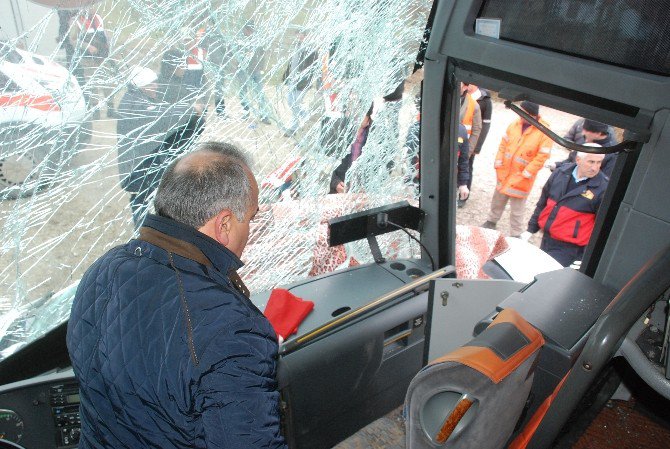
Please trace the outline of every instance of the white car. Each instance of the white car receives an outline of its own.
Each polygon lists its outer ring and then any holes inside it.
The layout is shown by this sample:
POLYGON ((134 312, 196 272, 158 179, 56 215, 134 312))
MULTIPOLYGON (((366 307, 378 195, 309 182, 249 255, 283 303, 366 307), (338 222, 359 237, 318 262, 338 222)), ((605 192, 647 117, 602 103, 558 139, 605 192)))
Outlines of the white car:
POLYGON ((59 168, 69 161, 76 151, 78 143, 89 138, 88 133, 82 130, 86 115, 86 102, 77 80, 65 67, 42 56, 15 48, 4 42, 0 42, 0 198, 15 198, 31 194, 38 188, 47 186, 59 168))

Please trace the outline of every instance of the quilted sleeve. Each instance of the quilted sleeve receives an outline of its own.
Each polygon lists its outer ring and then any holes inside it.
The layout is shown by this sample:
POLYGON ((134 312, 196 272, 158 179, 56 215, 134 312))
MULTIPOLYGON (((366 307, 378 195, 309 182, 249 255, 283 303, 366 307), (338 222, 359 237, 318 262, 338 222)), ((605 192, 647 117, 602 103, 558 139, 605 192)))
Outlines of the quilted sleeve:
POLYGON ((226 330, 212 340, 200 362, 202 371, 196 397, 196 408, 201 411, 207 448, 241 449, 246 448, 287 448, 280 432, 279 397, 276 379, 276 364, 277 342, 264 333, 256 329, 265 329, 260 321, 265 317, 247 317, 229 325, 226 330))

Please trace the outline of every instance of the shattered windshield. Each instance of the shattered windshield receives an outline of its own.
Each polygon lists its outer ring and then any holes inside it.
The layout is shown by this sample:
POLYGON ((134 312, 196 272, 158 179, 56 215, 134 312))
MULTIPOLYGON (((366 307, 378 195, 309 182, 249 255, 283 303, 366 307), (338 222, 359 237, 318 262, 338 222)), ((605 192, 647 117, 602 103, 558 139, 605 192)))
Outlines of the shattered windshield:
MULTIPOLYGON (((0 214, 2 241, 0 256, 0 361, 67 319, 76 284, 89 265, 105 251, 132 238, 152 205, 155 188, 166 165, 201 141, 231 141, 251 154, 260 188, 260 209, 242 258, 246 264, 240 273, 252 292, 372 260, 366 241, 328 249, 326 223, 329 218, 402 200, 418 203, 418 75, 413 75, 431 2, 423 0, 234 1, 210 0, 104 0, 84 9, 55 9, 20 0, 0 6, 0 214)), ((379 239, 387 257, 419 257, 419 251, 409 238, 395 235, 379 239)))

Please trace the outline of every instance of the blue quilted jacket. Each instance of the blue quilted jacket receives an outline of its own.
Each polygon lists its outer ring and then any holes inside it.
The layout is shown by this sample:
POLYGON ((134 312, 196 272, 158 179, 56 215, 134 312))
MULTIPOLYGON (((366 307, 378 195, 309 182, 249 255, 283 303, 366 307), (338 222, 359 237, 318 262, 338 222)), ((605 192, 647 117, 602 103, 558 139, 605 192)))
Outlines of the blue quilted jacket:
POLYGON ((286 448, 280 430, 276 376, 277 340, 270 323, 243 293, 246 289, 235 272, 241 265, 239 259, 217 242, 192 228, 162 217, 148 216, 140 233, 140 238, 111 250, 91 266, 82 278, 75 297, 68 326, 67 345, 81 392, 81 448, 286 448))

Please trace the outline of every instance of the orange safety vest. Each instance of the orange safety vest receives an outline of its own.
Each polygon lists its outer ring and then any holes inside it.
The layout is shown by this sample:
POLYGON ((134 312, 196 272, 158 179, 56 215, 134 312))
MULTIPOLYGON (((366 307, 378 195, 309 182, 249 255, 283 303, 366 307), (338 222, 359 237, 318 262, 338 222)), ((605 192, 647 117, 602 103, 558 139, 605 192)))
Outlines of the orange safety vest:
MULTIPOLYGON (((511 197, 520 198, 527 198, 535 180, 537 174, 543 167, 550 154, 553 143, 549 137, 533 126, 529 126, 523 131, 521 118, 508 126, 506 135, 502 138, 495 161, 501 163, 500 167, 496 167, 497 179, 496 189, 501 193, 511 197), (523 176, 525 170, 531 177, 523 176)), ((549 128, 549 124, 538 118, 543 125, 549 128)))
POLYGON ((466 93, 466 97, 467 104, 465 113, 461 122, 465 127, 467 131, 468 137, 469 138, 471 137, 473 120, 476 106, 477 104, 476 102, 469 93, 466 93))

